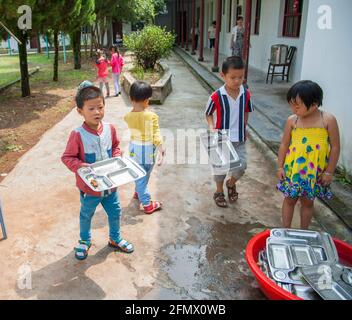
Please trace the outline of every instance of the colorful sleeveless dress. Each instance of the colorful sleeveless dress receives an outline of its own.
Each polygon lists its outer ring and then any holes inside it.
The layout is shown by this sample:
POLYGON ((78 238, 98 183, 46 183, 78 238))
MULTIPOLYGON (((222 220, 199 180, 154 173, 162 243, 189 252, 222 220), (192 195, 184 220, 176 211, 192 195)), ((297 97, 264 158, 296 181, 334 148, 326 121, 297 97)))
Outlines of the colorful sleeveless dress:
POLYGON ((323 128, 297 128, 297 117, 295 127, 292 131, 291 136, 291 142, 285 158, 284 168, 286 179, 277 183, 277 189, 283 193, 287 197, 293 198, 302 197, 306 197, 312 200, 316 198, 331 198, 332 194, 329 186, 322 186, 319 180, 322 174, 326 169, 328 165, 330 152, 330 148, 328 132, 324 124, 323 115, 321 112, 323 128))

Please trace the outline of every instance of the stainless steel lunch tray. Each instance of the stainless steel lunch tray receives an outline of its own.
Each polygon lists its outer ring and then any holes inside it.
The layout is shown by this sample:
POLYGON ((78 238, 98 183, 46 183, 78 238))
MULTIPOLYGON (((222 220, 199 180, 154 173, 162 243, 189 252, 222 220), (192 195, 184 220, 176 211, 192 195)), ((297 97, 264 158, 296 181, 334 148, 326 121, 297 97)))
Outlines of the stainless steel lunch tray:
POLYGON ((321 297, 316 292, 310 285, 292 285, 292 289, 291 293, 303 299, 304 300, 321 300, 321 297))
POLYGON ((301 268, 309 267, 318 265, 322 263, 335 264, 339 261, 336 249, 332 239, 330 235, 326 233, 321 233, 313 231, 309 231, 289 229, 272 229, 271 236, 267 239, 266 246, 270 270, 274 280, 286 283, 301 285, 306 284, 301 273, 301 268))
MULTIPOLYGON (((274 281, 278 286, 287 291, 305 300, 317 300, 321 299, 320 297, 311 286, 303 284, 294 284, 281 282, 274 279, 271 273, 268 261, 268 258, 265 250, 259 252, 258 259, 258 264, 263 273, 270 279, 274 281)), ((299 276, 301 276, 300 273, 299 276)))
POLYGON ((304 230, 289 229, 285 229, 272 229, 270 234, 269 241, 273 241, 275 240, 282 241, 286 243, 290 243, 291 242, 296 244, 300 243, 303 245, 308 245, 312 248, 317 259, 319 264, 321 262, 329 264, 334 264, 338 263, 339 259, 336 247, 331 236, 325 232, 320 232, 304 230))
POLYGON ((225 132, 221 133, 221 132, 217 133, 207 132, 208 133, 201 134, 200 137, 202 143, 206 149, 208 154, 211 165, 215 168, 221 169, 222 168, 232 169, 242 167, 241 161, 236 151, 228 137, 225 132))
POLYGON ((82 179, 93 191, 100 192, 126 184, 132 182, 141 178, 146 175, 145 170, 138 164, 130 158, 124 157, 114 157, 116 158, 111 158, 91 164, 89 167, 84 167, 80 168, 77 172, 82 179))
POLYGON ((305 284, 299 268, 315 265, 319 263, 314 252, 310 246, 299 243, 285 243, 278 241, 272 240, 267 242, 267 252, 269 265, 271 273, 275 281, 279 281, 285 283, 303 285, 305 284))
POLYGON ((352 300, 352 285, 350 281, 346 281, 346 277, 349 278, 351 274, 351 269, 344 267, 340 265, 333 265, 323 264, 325 265, 314 266, 307 268, 302 269, 302 274, 304 278, 317 293, 325 300, 352 300), (325 274, 324 275, 323 267, 331 271, 325 274))

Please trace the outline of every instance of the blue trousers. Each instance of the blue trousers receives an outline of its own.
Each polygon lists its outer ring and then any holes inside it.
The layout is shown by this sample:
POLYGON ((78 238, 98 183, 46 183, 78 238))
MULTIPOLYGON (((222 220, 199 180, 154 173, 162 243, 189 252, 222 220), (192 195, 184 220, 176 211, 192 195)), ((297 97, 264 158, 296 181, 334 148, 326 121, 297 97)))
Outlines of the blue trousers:
POLYGON ((80 200, 81 204, 80 217, 80 238, 84 241, 91 242, 91 221, 94 214, 97 206, 101 203, 108 216, 109 228, 109 235, 110 239, 116 242, 121 241, 120 230, 120 220, 121 208, 119 198, 116 191, 107 196, 101 197, 93 196, 80 192, 80 200))
POLYGON ((155 150, 156 150, 155 146, 151 144, 145 145, 130 143, 129 147, 130 157, 138 163, 146 172, 146 176, 135 181, 135 190, 138 195, 139 200, 143 206, 149 205, 151 200, 150 191, 149 193, 148 186, 149 178, 154 166, 155 158, 155 150))

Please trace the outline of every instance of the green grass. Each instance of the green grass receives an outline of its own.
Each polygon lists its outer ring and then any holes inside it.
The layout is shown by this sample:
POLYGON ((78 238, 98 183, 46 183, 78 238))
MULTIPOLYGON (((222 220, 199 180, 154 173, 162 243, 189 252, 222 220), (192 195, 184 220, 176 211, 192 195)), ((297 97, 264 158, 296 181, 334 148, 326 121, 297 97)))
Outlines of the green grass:
MULTIPOLYGON (((59 52, 59 82, 52 82, 53 71, 54 54, 51 52, 48 59, 46 53, 38 54, 28 54, 28 67, 29 71, 34 70, 37 66, 41 69, 39 72, 30 77, 30 84, 49 85, 54 88, 59 87, 68 88, 73 86, 85 79, 90 79, 94 78, 94 72, 88 63, 84 65, 83 63, 85 54, 83 50, 82 55, 82 70, 73 70, 73 57, 71 52, 67 52, 67 64, 63 64, 63 53, 59 52)), ((20 78, 19 59, 18 55, 6 56, 1 55, 0 58, 0 87, 4 85, 20 78)), ((19 84, 15 85, 19 87, 19 84)))
POLYGON ((0 152, 6 152, 10 151, 11 152, 15 152, 23 150, 23 147, 20 145, 12 144, 8 142, 6 142, 0 141, 3 143, 0 143, 0 152))

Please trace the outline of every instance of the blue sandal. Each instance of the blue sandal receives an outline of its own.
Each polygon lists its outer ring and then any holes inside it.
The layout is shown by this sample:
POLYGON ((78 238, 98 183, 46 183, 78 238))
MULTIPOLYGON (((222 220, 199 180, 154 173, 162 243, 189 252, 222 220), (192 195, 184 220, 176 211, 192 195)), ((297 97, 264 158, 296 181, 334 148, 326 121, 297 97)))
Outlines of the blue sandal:
POLYGON ((126 253, 131 253, 135 250, 134 249, 133 245, 126 240, 123 239, 118 242, 118 243, 112 240, 110 240, 108 244, 109 246, 117 249, 122 251, 126 253))
POLYGON ((75 252, 75 257, 79 260, 83 260, 87 258, 89 249, 90 249, 91 245, 89 242, 81 240, 79 240, 79 244, 78 246, 74 248, 75 252))

